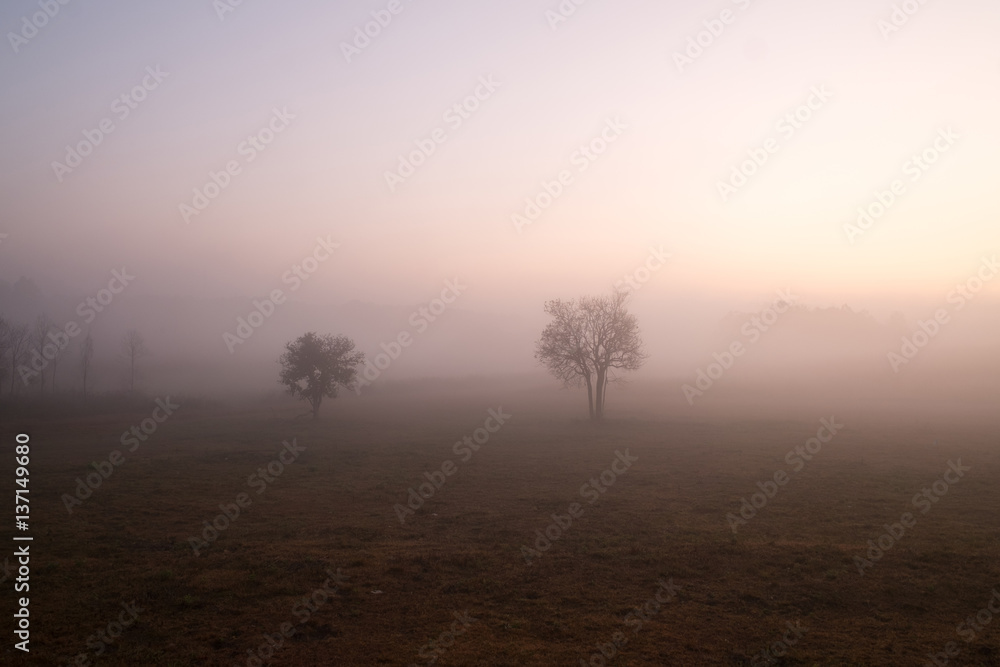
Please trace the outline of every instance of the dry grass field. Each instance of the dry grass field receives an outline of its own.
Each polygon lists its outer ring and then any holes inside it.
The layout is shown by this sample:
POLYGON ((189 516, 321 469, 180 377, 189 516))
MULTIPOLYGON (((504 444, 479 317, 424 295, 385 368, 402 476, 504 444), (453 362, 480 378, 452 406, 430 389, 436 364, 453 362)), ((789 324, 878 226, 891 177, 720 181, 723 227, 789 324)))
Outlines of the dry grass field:
MULTIPOLYGON (((995 430, 972 423, 852 422, 830 413, 800 420, 612 419, 598 427, 559 411, 547 416, 526 400, 508 405, 467 398, 432 404, 360 407, 360 401, 327 405, 320 420, 296 419, 297 406, 245 408, 183 406, 132 452, 119 443, 119 435, 149 415, 150 408, 84 418, 2 419, 6 444, 18 428, 32 434, 32 664, 57 665, 622 665, 923 665, 955 643, 948 665, 1000 665, 1000 621, 958 634, 960 624, 986 607, 1000 582, 1000 461, 995 430), (64 496, 117 449, 125 461, 70 513, 64 496), (807 461, 795 454, 831 416, 844 425, 807 461), (743 499, 762 506, 734 531, 726 514, 739 515, 743 499), (858 562, 880 538, 887 550, 860 574, 858 562), (460 441, 485 425, 495 430, 477 450, 460 441), (408 500, 408 489, 439 483, 428 499, 408 500), (907 512, 914 518, 895 539, 884 534, 907 512), (959 459, 964 470, 933 486, 959 459), (486 419, 503 406, 505 424, 486 419), (913 500, 926 488, 934 500, 913 500)), ((3 663, 26 662, 7 642, 3 663)), ((13 488, 10 468, 2 487, 13 488)))

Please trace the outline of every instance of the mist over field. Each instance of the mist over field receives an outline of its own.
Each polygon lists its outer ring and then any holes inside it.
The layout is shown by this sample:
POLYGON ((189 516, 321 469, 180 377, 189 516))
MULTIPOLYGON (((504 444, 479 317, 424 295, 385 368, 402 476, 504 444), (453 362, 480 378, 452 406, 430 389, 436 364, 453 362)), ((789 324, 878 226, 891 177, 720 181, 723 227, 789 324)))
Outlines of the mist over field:
MULTIPOLYGON (((415 334, 414 344, 380 376, 380 383, 423 377, 456 378, 545 374, 531 354, 545 320, 544 302, 627 289, 650 357, 633 380, 677 383, 662 399, 668 404, 734 340, 751 341, 735 327, 786 290, 803 310, 768 327, 720 384, 788 377, 817 389, 883 382, 887 401, 895 384, 945 400, 956 387, 940 374, 962 374, 965 400, 995 400, 997 283, 976 278, 995 271, 996 216, 987 185, 995 168, 997 79, 989 28, 997 9, 988 3, 965 2, 931 15, 853 2, 818 17, 794 3, 722 2, 718 8, 671 5, 476 8, 439 4, 331 8, 314 3, 238 7, 221 0, 161 9, 135 7, 94 13, 68 3, 38 27, 28 9, 4 8, 11 52, 0 68, 15 95, 4 96, 3 239, 0 249, 0 314, 26 326, 45 314, 58 329, 74 322, 95 335, 93 387, 103 391, 122 389, 118 339, 130 328, 141 332, 152 354, 141 365, 143 389, 221 396, 275 391, 275 362, 285 343, 308 330, 348 335, 371 360, 403 331, 415 334), (888 359, 941 308, 951 321, 903 368, 888 359), (101 311, 81 305, 107 288, 116 270, 134 278, 101 311), (412 316, 447 289, 447 281, 458 281, 460 296, 436 317, 412 316), (273 308, 266 302, 277 289, 285 300, 273 308)), ((62 353, 61 385, 74 388, 81 334, 62 353)))
POLYGON ((795 665, 1000 665, 999 588, 1000 229, 996 193, 1000 147, 1000 5, 986 0, 851 0, 823 5, 792 0, 692 2, 372 0, 350 3, 213 0, 106 4, 67 0, 12 0, 0 6, 0 202, 0 446, 14 453, 0 469, 0 488, 15 496, 9 533, 17 551, 0 554, 1 607, 8 610, 0 663, 60 665, 795 665))
MULTIPOLYGON (((637 291, 632 300, 650 358, 639 372, 623 376, 626 383, 614 389, 616 409, 645 415, 692 414, 744 400, 771 415, 816 400, 873 411, 911 407, 943 414, 991 413, 1000 397, 1000 341, 995 334, 1000 324, 1000 307, 990 294, 965 297, 951 286, 936 300, 901 299, 899 310, 871 303, 870 309, 851 304, 811 304, 790 290, 776 290, 755 300, 715 294, 684 296, 666 289, 655 295, 637 291), (793 307, 772 320, 765 309, 788 295, 796 298, 793 307), (708 387, 705 378, 714 365, 726 371, 708 387), (926 351, 912 340, 923 343, 921 323, 930 332, 926 351), (744 354, 728 359, 733 343, 743 345, 744 354), (947 322, 935 324, 934 313, 947 312, 947 322), (684 392, 685 386, 705 391, 702 396, 684 392)), ((546 322, 541 300, 529 304, 512 297, 489 308, 462 304, 468 283, 455 279, 461 295, 437 316, 429 308, 445 287, 433 286, 426 302, 400 303, 285 301, 256 329, 246 320, 263 298, 207 298, 123 293, 100 312, 87 305, 87 294, 47 295, 28 280, 0 285, 0 311, 13 321, 32 322, 44 314, 63 327, 74 322, 92 333, 98 346, 89 386, 100 393, 120 391, 127 381, 127 365, 120 354, 119 339, 130 329, 141 331, 151 354, 140 362, 139 385, 146 391, 245 401, 280 395, 277 359, 285 343, 306 331, 337 332, 351 337, 368 358, 361 377, 375 378, 361 393, 369 394, 402 386, 419 386, 419 381, 451 382, 459 395, 470 386, 498 383, 551 393, 561 392, 561 383, 548 375, 533 356, 534 344, 546 322), (404 349, 395 342, 401 333, 411 334, 413 342, 404 349), (374 363, 392 360, 384 370, 374 363)), ((67 363, 56 369, 58 386, 69 393, 80 391, 79 334, 59 356, 67 363)), ((670 282, 669 266, 649 281, 670 282)), ((569 389, 583 405, 580 390, 569 389)))

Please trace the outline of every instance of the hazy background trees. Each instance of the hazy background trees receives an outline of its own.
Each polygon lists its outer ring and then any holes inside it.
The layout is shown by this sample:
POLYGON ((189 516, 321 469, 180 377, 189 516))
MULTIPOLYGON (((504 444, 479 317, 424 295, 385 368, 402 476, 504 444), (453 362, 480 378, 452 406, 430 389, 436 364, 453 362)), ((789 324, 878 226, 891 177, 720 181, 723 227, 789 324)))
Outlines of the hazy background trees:
POLYGON ((91 368, 94 351, 94 340, 89 330, 81 344, 80 368, 82 375, 82 394, 86 397, 87 389, 87 383, 91 368))
MULTIPOLYGON (((1 400, 26 404, 39 398, 38 378, 25 382, 17 368, 30 370, 35 342, 25 342, 39 314, 46 314, 64 331, 68 322, 77 322, 81 331, 58 357, 55 394, 49 374, 44 397, 67 401, 72 393, 78 399, 83 389, 83 339, 90 330, 95 348, 87 371, 86 392, 94 401, 132 386, 128 365, 119 352, 122 335, 130 329, 138 330, 155 356, 137 360, 133 399, 142 399, 142 391, 226 400, 279 399, 283 393, 275 381, 275 361, 289 341, 308 331, 337 331, 357 342, 357 349, 369 356, 381 351, 380 345, 408 329, 417 341, 364 395, 371 397, 430 382, 453 383, 458 388, 481 387, 549 398, 570 411, 584 397, 554 390, 571 377, 555 379, 533 354, 541 331, 556 318, 540 307, 547 297, 535 298, 533 312, 486 308, 469 300, 440 316, 422 333, 410 324, 416 304, 404 303, 388 306, 359 302, 344 304, 290 301, 232 355, 221 337, 246 310, 246 299, 176 298, 125 295, 90 321, 77 310, 83 294, 40 295, 27 279, 13 285, 0 281, 0 315, 5 322, 0 358, 1 400)), ((662 296, 645 288, 635 293, 627 309, 639 319, 646 350, 651 356, 620 391, 609 386, 618 370, 608 373, 603 405, 618 417, 650 411, 673 414, 764 404, 782 409, 790 405, 896 405, 957 406, 953 409, 989 411, 1000 391, 1000 341, 994 333, 1000 326, 1000 304, 984 300, 964 309, 916 360, 897 374, 886 363, 886 352, 899 348, 902 336, 911 334, 935 303, 899 304, 903 315, 887 308, 868 312, 853 307, 795 304, 756 340, 747 336, 745 326, 775 295, 751 290, 745 301, 707 305, 697 296, 662 296), (736 340, 748 349, 707 398, 692 408, 681 388, 736 340), (960 384, 948 379, 954 373, 964 378, 960 384)), ((596 368, 592 370, 589 406, 595 406, 596 368)))
POLYGON ((10 325, 4 317, 0 317, 0 396, 2 396, 8 373, 12 372, 11 361, 9 356, 10 338, 10 325))
MULTIPOLYGON (((39 354, 43 354, 46 346, 51 344, 49 340, 49 333, 53 330, 54 326, 50 318, 45 314, 41 314, 36 318, 31 338, 31 342, 33 349, 38 351, 39 354)), ((58 359, 58 352, 38 373, 36 380, 38 384, 40 395, 44 394, 46 383, 46 370, 52 376, 53 390, 55 385, 55 372, 58 359)))
MULTIPOLYGON (((53 319, 44 312, 33 317, 30 323, 20 323, 5 314, 0 314, 0 397, 31 396, 41 397, 58 395, 78 391, 85 396, 94 388, 96 339, 90 330, 81 336, 78 328, 75 335, 66 334, 67 329, 58 327, 53 319), (58 374, 62 368, 63 376, 58 374)), ((118 362, 119 371, 124 365, 125 375, 124 382, 106 389, 113 391, 122 386, 133 393, 141 376, 140 360, 149 355, 150 351, 141 333, 135 328, 128 330, 119 340, 120 358, 118 362)), ((110 377, 114 368, 106 368, 104 373, 110 377)))
POLYGON ((24 361, 27 355, 30 330, 27 324, 21 324, 7 323, 6 330, 7 347, 10 361, 9 365, 10 383, 10 393, 14 395, 17 391, 19 376, 17 369, 24 361))
POLYGON ((126 362, 128 368, 129 384, 129 390, 135 392, 135 385, 138 360, 149 355, 149 351, 141 334, 136 329, 131 329, 125 333, 120 342, 121 352, 126 362))

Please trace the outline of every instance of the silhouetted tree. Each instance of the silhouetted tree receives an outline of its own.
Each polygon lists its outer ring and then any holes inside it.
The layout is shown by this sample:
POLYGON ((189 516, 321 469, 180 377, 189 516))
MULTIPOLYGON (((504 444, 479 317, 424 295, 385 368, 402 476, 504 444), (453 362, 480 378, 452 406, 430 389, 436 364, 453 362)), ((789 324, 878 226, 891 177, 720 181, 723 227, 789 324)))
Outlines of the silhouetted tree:
POLYGON ((12 373, 13 369, 9 361, 10 332, 11 324, 4 318, 0 316, 0 395, 2 395, 2 384, 6 381, 7 373, 12 373))
MULTIPOLYGON (((43 314, 36 318, 34 330, 32 335, 36 350, 43 360, 48 358, 44 355, 46 344, 53 345, 49 340, 48 335, 54 326, 48 316, 43 314)), ((40 395, 44 393, 46 382, 45 368, 43 367, 38 373, 40 395)), ((58 348, 56 348, 56 353, 50 361, 53 365, 58 355, 58 348)))
POLYGON ((27 324, 15 325, 9 323, 7 333, 7 344, 10 361, 10 371, 11 375, 10 384, 10 394, 16 393, 16 386, 15 379, 18 374, 16 370, 25 358, 30 339, 30 329, 27 324))
POLYGON ((546 327, 536 345, 535 357, 556 377, 569 386, 585 384, 588 391, 588 407, 590 419, 603 420, 608 383, 619 380, 616 371, 638 370, 646 359, 637 320, 627 309, 629 294, 622 290, 617 290, 606 296, 582 298, 578 301, 548 301, 544 311, 554 318, 546 327))
POLYGON ((122 353, 129 367, 130 387, 130 391, 134 391, 136 372, 136 364, 139 358, 149 355, 149 351, 146 347, 142 336, 137 330, 133 329, 127 332, 123 337, 121 341, 121 347, 122 353))
POLYGON ((546 303, 543 310, 554 319, 543 330, 541 338, 536 345, 535 357, 545 365, 554 376, 562 381, 567 386, 576 386, 585 385, 587 389, 589 416, 594 419, 593 385, 594 369, 586 352, 586 319, 579 305, 573 301, 552 300, 546 303))
POLYGON ((355 351, 355 343, 347 337, 328 334, 322 336, 311 331, 286 345, 286 350, 280 357, 281 370, 280 381, 290 393, 310 402, 313 419, 317 418, 320 406, 324 397, 337 398, 339 387, 353 389, 357 376, 357 366, 364 362, 364 353, 355 351))
POLYGON ((89 372, 91 367, 94 348, 94 342, 91 334, 89 330, 86 336, 81 343, 81 354, 80 365, 82 373, 82 393, 86 397, 87 389, 87 384, 89 372))

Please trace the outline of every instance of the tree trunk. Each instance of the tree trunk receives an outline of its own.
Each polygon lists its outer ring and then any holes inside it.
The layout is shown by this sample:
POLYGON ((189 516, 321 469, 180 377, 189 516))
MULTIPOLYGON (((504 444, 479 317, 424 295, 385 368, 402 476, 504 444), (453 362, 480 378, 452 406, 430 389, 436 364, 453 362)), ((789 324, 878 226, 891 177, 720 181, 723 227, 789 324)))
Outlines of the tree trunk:
POLYGON ((585 376, 587 388, 588 400, 588 407, 589 419, 593 420, 595 418, 594 401, 592 380, 589 374, 585 376))
POLYGON ((595 417, 597 421, 603 421, 603 415, 604 395, 606 383, 606 369, 598 369, 596 383, 597 384, 595 402, 595 417))

